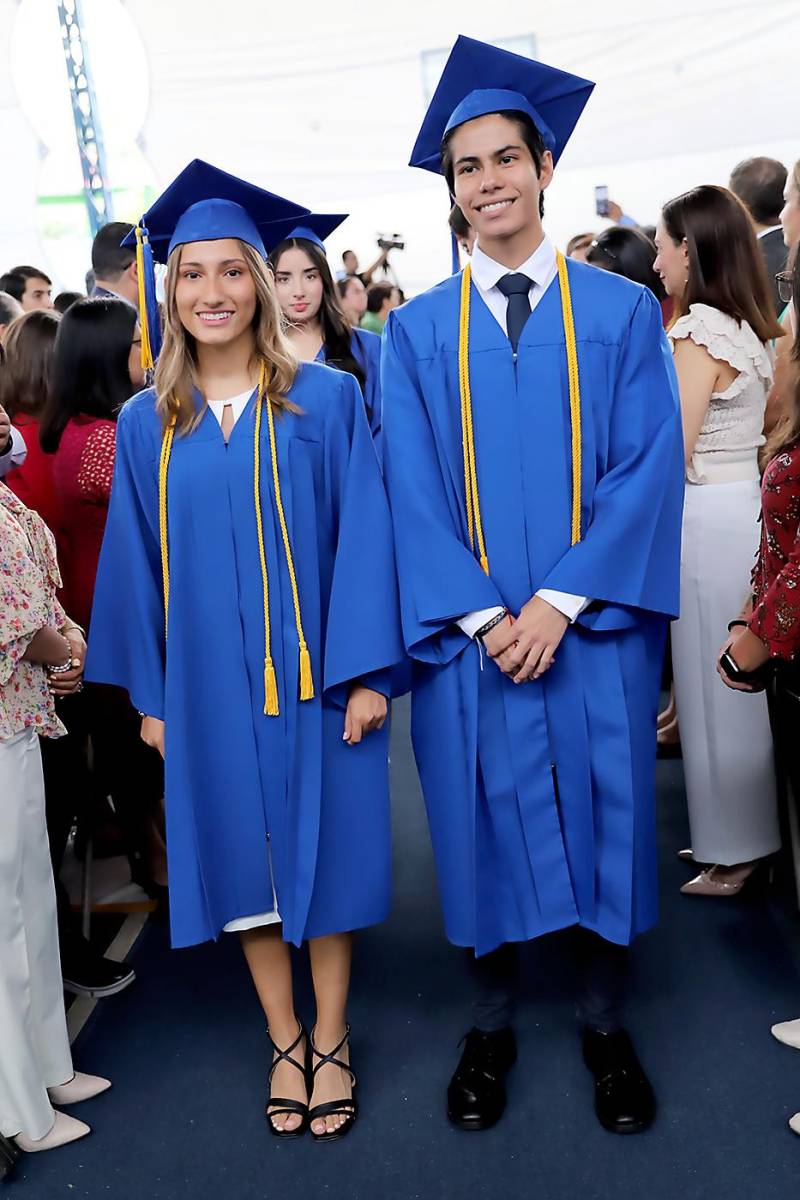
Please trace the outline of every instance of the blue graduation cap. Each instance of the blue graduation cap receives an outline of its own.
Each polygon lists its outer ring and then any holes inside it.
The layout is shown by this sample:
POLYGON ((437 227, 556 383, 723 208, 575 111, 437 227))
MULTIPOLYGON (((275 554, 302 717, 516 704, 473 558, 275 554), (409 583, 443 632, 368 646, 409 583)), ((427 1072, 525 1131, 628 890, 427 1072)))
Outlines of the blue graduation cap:
POLYGON ((511 111, 526 113, 533 121, 557 163, 594 88, 594 83, 537 61, 461 35, 456 40, 428 109, 411 155, 409 165, 441 174, 441 143, 449 131, 466 122, 492 113, 511 111))
POLYGON ((329 214, 307 213, 299 222, 294 218, 273 222, 265 232, 265 240, 267 248, 270 253, 284 241, 292 239, 303 239, 311 242, 325 252, 324 240, 347 219, 349 214, 329 214))
POLYGON ((265 240, 269 240, 268 229, 273 222, 288 220, 296 224, 311 213, 309 209, 240 179, 196 158, 175 179, 144 215, 134 230, 123 239, 122 246, 136 246, 139 283, 139 304, 142 333, 142 364, 147 369, 153 366, 160 348, 160 326, 155 286, 154 260, 164 264, 175 248, 190 242, 237 238, 250 246, 266 259, 265 240))

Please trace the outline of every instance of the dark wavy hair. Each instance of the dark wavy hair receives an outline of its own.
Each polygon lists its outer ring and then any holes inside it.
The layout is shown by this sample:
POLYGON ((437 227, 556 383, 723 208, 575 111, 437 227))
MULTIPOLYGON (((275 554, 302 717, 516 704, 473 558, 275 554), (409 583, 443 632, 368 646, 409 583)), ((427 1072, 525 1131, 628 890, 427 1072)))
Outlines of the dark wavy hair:
POLYGON ((653 268, 657 252, 654 242, 639 228, 621 226, 613 226, 596 235, 585 257, 588 263, 624 277, 648 288, 660 303, 667 297, 662 281, 653 268))
POLYGON ((122 299, 101 297, 79 300, 70 307, 62 318, 56 339, 50 395, 40 425, 40 444, 45 452, 51 454, 57 452, 64 429, 71 419, 81 414, 114 421, 120 409, 134 391, 128 364, 137 317, 136 310, 122 299))
POLYGON ((784 332, 776 319, 766 269, 748 213, 742 202, 727 189, 716 185, 701 185, 669 201, 662 210, 662 217, 667 234, 677 246, 686 241, 688 252, 688 281, 674 313, 676 318, 688 312, 692 304, 702 303, 718 309, 739 322, 747 321, 762 343, 781 336, 784 332))
POLYGON ((54 347, 61 317, 53 309, 40 309, 27 312, 16 318, 8 325, 4 338, 6 359, 0 379, 0 403, 12 419, 22 414, 38 419, 47 404, 50 388, 54 347))
POLYGON ((269 255, 269 263, 274 273, 278 274, 280 258, 286 250, 296 248, 305 252, 322 280, 322 298, 319 316, 326 361, 330 365, 353 375, 364 393, 366 380, 365 370, 356 360, 352 346, 352 328, 340 305, 339 294, 324 251, 312 241, 302 238, 288 238, 277 245, 269 255))

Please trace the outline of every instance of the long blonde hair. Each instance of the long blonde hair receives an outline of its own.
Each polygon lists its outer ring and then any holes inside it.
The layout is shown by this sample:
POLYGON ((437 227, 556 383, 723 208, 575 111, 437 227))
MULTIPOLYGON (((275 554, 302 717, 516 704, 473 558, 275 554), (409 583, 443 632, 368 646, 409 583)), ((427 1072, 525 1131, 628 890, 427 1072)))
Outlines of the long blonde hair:
MULTIPOLYGON (((182 248, 178 247, 170 256, 167 267, 165 290, 166 299, 163 341, 155 372, 156 407, 165 427, 174 416, 177 432, 192 432, 203 413, 205 405, 197 411, 193 397, 193 389, 198 386, 195 340, 185 329, 178 314, 176 299, 182 248)), ((253 325, 254 340, 253 363, 266 363, 270 399, 278 409, 299 411, 287 398, 299 367, 299 360, 290 342, 282 330, 282 314, 275 292, 272 273, 260 254, 246 243, 239 241, 241 253, 249 269, 255 285, 257 301, 253 325)))

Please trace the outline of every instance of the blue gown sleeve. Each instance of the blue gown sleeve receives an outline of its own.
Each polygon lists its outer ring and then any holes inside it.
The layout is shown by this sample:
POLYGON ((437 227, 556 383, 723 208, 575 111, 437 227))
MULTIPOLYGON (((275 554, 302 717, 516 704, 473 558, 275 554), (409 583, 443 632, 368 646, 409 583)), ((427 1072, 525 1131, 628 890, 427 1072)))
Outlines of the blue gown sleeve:
POLYGON ((467 546, 463 502, 445 491, 435 438, 419 382, 414 355, 403 327, 392 312, 385 328, 382 361, 384 475, 394 524, 404 638, 410 657, 429 663, 447 664, 471 642, 454 622, 467 613, 504 605, 498 590, 467 546))
POLYGON ((116 456, 108 516, 97 575, 89 634, 86 673, 87 680, 117 685, 127 690, 135 708, 151 716, 164 720, 165 639, 164 614, 158 522, 158 442, 142 428, 143 404, 138 399, 122 409, 117 426, 116 456))
POLYGON ((389 697, 402 691, 404 659, 391 520, 378 461, 366 417, 360 390, 354 376, 337 372, 342 403, 329 405, 326 411, 325 462, 326 505, 335 518, 336 550, 328 612, 325 646, 324 687, 329 699, 345 708, 351 682, 357 680, 389 697))
POLYGON ((354 353, 366 374, 366 380, 364 397, 369 425, 379 460, 382 460, 382 394, 380 373, 381 367, 381 340, 379 336, 363 330, 353 330, 354 353))
POLYGON ((633 609, 674 617, 678 615, 681 525, 684 488, 684 453, 678 389, 671 354, 662 327, 660 308, 649 291, 643 290, 634 310, 620 359, 612 405, 607 470, 597 484, 583 540, 566 552, 539 586, 593 598, 595 603, 578 618, 578 625, 598 631, 623 628, 637 620, 633 609))

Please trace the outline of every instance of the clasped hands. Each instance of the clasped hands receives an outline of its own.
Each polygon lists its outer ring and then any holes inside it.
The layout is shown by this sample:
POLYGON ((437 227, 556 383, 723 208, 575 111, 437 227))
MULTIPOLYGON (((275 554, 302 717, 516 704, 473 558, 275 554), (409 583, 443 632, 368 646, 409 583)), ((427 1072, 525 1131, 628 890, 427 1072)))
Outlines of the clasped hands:
POLYGON ((552 665, 556 651, 569 625, 567 617, 539 596, 533 596, 525 605, 516 619, 511 616, 490 630, 482 640, 487 653, 503 673, 517 684, 541 677, 552 665))

